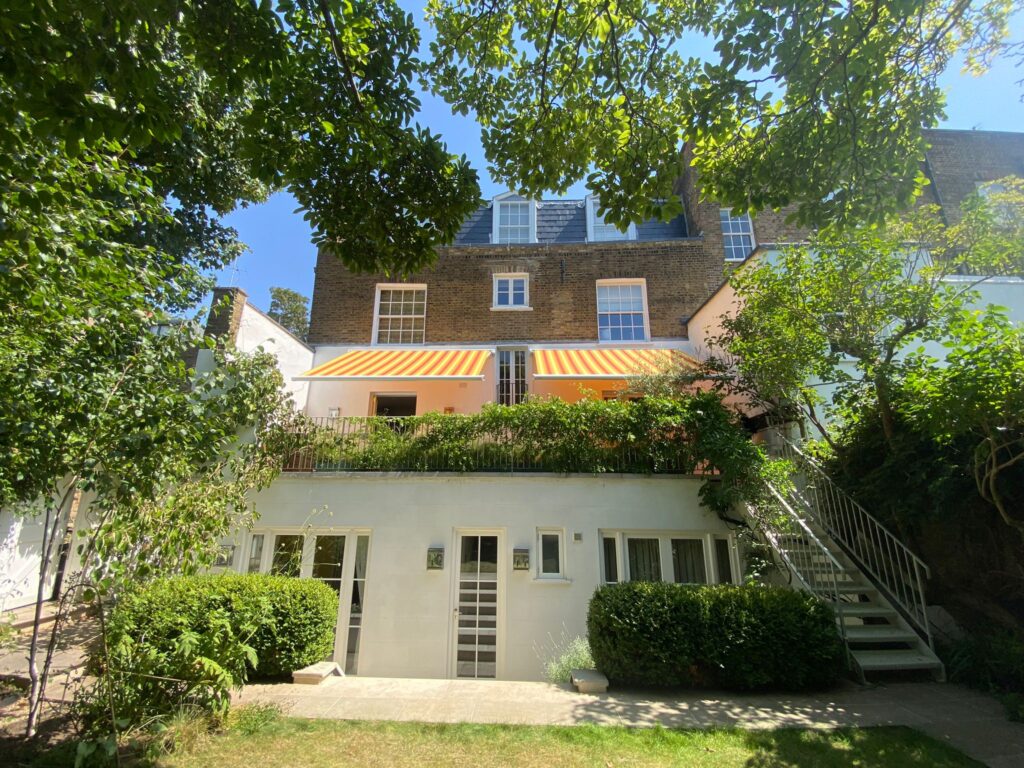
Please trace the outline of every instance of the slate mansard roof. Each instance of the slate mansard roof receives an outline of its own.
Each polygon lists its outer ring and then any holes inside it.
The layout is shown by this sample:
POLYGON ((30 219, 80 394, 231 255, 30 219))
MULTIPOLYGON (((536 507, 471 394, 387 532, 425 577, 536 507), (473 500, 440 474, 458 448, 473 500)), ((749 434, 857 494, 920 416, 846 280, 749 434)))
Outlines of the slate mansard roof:
MULTIPOLYGON (((537 244, 587 243, 587 200, 543 200, 536 204, 536 216, 537 244)), ((454 246, 492 245, 493 202, 479 208, 468 216, 454 241, 454 246)), ((668 222, 649 220, 636 225, 636 241, 659 241, 686 238, 688 234, 685 216, 681 214, 668 222)))

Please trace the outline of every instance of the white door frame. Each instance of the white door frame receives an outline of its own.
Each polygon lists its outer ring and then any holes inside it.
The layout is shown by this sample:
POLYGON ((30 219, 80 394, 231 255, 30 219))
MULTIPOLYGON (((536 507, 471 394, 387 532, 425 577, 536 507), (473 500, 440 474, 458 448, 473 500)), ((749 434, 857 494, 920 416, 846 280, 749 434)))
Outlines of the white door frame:
POLYGON ((496 664, 495 679, 500 680, 505 678, 506 612, 506 601, 508 558, 505 545, 506 533, 505 528, 454 528, 452 532, 452 573, 450 586, 449 623, 447 650, 446 677, 452 679, 457 678, 458 626, 457 614, 459 595, 459 582, 462 536, 497 536, 497 594, 496 664))

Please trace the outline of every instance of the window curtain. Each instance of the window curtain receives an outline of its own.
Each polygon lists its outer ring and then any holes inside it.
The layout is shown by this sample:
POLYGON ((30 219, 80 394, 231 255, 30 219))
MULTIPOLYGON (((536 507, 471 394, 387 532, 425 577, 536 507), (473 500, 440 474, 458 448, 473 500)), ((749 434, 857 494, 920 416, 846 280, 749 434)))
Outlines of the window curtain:
POLYGON ((640 539, 631 537, 627 542, 630 571, 630 580, 635 581, 661 581, 661 569, 658 539, 650 538, 640 539))
POLYGON ((675 583, 698 584, 707 584, 704 556, 703 541, 695 539, 671 539, 674 579, 675 583))

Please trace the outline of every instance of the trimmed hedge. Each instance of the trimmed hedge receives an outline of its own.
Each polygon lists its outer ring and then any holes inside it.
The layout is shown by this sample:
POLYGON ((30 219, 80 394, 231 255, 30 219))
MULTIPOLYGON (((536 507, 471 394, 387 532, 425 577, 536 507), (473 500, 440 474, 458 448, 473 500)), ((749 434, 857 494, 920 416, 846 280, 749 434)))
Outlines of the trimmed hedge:
POLYGON ((588 613, 589 642, 596 665, 612 682, 661 687, 713 686, 737 690, 799 690, 823 688, 835 682, 844 671, 844 652, 832 611, 810 595, 779 587, 747 586, 686 586, 662 583, 634 582, 599 587, 591 600, 588 613))
POLYGON ((193 632, 200 636, 218 630, 218 625, 211 626, 210 617, 225 616, 231 633, 254 651, 255 664, 246 663, 247 678, 265 679, 282 677, 329 656, 333 648, 338 606, 338 596, 326 585, 316 580, 256 574, 249 575, 223 574, 162 579, 146 584, 122 597, 112 612, 109 625, 112 642, 129 637, 137 643, 170 647, 186 632, 193 632))

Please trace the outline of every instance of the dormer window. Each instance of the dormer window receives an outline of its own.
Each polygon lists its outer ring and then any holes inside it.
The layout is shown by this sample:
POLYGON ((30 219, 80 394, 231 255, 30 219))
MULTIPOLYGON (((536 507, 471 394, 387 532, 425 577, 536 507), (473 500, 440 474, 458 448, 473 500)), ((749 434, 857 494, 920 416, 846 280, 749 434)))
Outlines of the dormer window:
POLYGON ((528 243, 536 242, 536 205, 534 201, 523 199, 513 193, 506 193, 495 198, 493 204, 492 240, 496 243, 503 244, 528 243))
POLYGON ((587 241, 592 242, 599 242, 633 240, 637 239, 636 226, 632 222, 624 233, 615 226, 607 223, 599 213, 600 203, 596 196, 589 195, 586 202, 587 214, 587 241))

